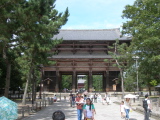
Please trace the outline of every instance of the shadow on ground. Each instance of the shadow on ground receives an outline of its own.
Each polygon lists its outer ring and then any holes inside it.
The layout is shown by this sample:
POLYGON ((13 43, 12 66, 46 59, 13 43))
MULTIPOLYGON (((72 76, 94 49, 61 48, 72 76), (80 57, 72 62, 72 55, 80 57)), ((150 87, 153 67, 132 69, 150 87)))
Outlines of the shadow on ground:
POLYGON ((77 115, 76 108, 71 108, 69 105, 69 103, 63 101, 61 102, 56 102, 52 105, 38 112, 36 113, 38 114, 32 115, 30 117, 22 119, 25 120, 52 120, 52 116, 53 112, 57 111, 55 110, 59 110, 63 111, 66 117, 66 119, 64 120, 69 120, 77 117, 77 115))

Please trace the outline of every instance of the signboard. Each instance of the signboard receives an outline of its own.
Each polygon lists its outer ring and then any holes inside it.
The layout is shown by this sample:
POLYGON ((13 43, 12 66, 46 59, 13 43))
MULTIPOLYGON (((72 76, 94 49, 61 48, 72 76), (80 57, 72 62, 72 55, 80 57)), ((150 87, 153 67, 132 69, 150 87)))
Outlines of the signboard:
POLYGON ((113 90, 116 91, 116 84, 113 84, 113 90))

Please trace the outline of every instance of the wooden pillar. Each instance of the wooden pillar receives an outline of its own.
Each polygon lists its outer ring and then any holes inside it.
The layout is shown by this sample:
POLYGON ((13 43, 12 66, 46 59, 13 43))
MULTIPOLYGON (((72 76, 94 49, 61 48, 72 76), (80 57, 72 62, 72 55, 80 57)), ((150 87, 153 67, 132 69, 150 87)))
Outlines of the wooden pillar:
POLYGON ((88 79, 89 77, 88 82, 88 91, 91 92, 92 92, 92 86, 93 82, 92 69, 89 70, 89 74, 88 79))
POLYGON ((104 71, 103 76, 103 92, 106 92, 106 75, 104 71))
POLYGON ((105 71, 104 75, 106 86, 106 92, 109 92, 109 71, 105 71))
POLYGON ((59 92, 62 92, 62 88, 63 90, 62 85, 62 74, 60 74, 59 79, 59 92))
POLYGON ((59 70, 56 70, 56 83, 55 88, 55 92, 59 92, 59 81, 60 77, 59 70))
POLYGON ((76 80, 77 78, 75 69, 73 69, 72 82, 72 92, 75 92, 76 88, 76 80))

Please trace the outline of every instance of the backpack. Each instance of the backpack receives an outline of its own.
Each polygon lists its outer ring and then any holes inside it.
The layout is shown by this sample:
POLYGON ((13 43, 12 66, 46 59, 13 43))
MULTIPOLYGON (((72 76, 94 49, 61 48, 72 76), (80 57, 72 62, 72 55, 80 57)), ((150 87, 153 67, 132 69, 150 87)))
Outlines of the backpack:
POLYGON ((143 100, 143 107, 146 111, 148 109, 148 105, 147 100, 143 100))

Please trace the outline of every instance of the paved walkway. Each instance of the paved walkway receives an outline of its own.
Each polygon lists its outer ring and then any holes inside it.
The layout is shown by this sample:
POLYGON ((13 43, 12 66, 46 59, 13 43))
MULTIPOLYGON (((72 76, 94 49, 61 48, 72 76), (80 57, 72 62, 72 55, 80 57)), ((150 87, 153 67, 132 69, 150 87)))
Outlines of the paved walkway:
MULTIPOLYGON (((59 102, 53 103, 55 104, 46 108, 41 111, 38 112, 38 113, 27 118, 22 119, 25 120, 53 120, 51 119, 52 117, 52 113, 57 110, 61 110, 65 113, 66 117, 66 120, 77 120, 77 115, 76 108, 73 108, 69 106, 69 102, 67 102, 61 101, 63 102, 59 102)), ((125 119, 121 119, 120 114, 120 110, 119 105, 113 103, 110 105, 103 105, 100 103, 96 103, 94 104, 95 106, 97 115, 96 113, 95 118, 95 120, 123 120, 125 119)), ((130 120, 144 120, 144 115, 140 113, 138 113, 134 111, 130 113, 130 120)), ((150 120, 157 120, 159 119, 155 119, 151 118, 150 120)), ((114 101, 114 98, 111 98, 112 101, 114 101)))

